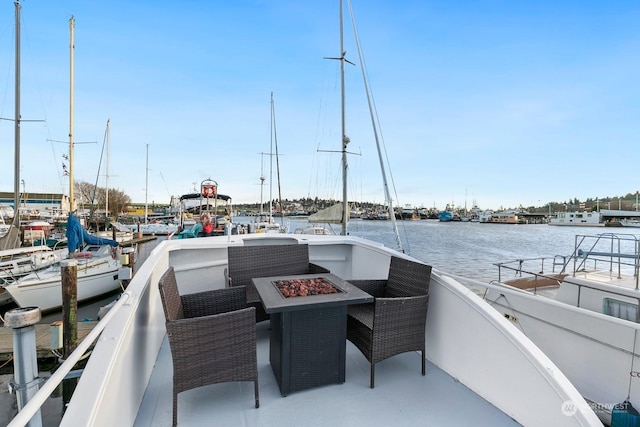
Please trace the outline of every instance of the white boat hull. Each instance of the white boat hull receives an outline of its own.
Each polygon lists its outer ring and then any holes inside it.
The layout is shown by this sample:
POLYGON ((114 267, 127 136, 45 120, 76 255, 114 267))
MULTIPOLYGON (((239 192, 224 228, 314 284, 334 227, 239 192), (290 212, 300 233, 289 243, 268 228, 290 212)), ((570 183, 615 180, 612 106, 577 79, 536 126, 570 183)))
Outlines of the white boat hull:
MULTIPOLYGON (((42 311, 46 311, 62 307, 62 289, 61 268, 58 264, 26 276, 6 286, 5 290, 19 307, 39 307, 42 311)), ((121 286, 118 277, 118 271, 121 266, 119 260, 111 257, 101 257, 89 259, 79 259, 77 269, 77 291, 78 301, 82 301, 115 291, 121 286)))
POLYGON ((489 288, 485 298, 500 314, 508 318, 540 348, 560 369, 588 401, 592 402, 601 417, 606 420, 614 406, 621 403, 629 393, 630 403, 636 408, 640 408, 640 355, 636 338, 640 333, 640 324, 623 320, 585 309, 574 307, 552 299, 505 286, 489 288))

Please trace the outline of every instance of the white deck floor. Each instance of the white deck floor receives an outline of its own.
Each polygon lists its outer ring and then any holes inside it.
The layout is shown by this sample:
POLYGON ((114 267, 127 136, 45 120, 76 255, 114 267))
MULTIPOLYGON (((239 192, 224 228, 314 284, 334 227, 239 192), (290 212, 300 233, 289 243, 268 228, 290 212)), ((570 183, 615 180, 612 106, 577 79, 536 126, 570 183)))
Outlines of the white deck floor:
MULTIPOLYGON (((269 342, 268 321, 257 324, 258 334, 258 356, 260 408, 255 409, 253 383, 247 382, 216 384, 181 393, 178 397, 178 425, 183 426, 346 426, 388 426, 392 425, 429 426, 468 426, 472 425, 515 426, 519 424, 432 364, 427 364, 427 376, 420 375, 420 355, 414 352, 402 354, 383 361, 376 366, 376 389, 369 389, 369 363, 356 347, 347 341, 346 380, 344 384, 329 385, 292 393, 282 398, 269 361, 269 342)), ((155 368, 134 426, 170 426, 172 419, 172 366, 168 343, 165 339, 155 368)))

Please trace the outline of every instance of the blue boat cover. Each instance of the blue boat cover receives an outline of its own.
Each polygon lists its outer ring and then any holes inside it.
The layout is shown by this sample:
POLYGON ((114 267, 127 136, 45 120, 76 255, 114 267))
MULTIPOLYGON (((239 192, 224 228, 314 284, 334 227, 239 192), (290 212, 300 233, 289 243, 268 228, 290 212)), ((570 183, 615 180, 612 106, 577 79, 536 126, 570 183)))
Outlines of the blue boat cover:
POLYGON ((70 254, 81 248, 86 244, 105 245, 109 245, 115 247, 119 244, 114 240, 94 236, 88 233, 81 225, 78 217, 72 212, 70 211, 67 224, 66 235, 68 242, 68 249, 70 254))
POLYGON ((640 427, 640 415, 638 412, 631 404, 627 399, 623 403, 615 405, 612 411, 611 420, 611 427, 640 427))

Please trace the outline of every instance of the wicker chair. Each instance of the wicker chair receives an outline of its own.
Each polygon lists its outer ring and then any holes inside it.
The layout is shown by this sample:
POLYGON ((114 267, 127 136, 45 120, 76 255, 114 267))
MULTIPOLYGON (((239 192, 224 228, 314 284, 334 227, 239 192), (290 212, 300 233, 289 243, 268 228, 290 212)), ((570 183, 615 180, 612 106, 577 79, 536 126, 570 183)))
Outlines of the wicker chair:
POLYGON ((373 296, 375 301, 369 304, 353 305, 348 308, 347 337, 364 355, 371 364, 370 387, 374 389, 375 364, 389 357, 408 351, 421 351, 422 359, 422 375, 426 374, 425 357, 425 333, 431 266, 392 256, 387 280, 349 280, 349 282, 373 296))
POLYGON ((275 276, 322 273, 330 273, 328 269, 309 262, 308 244, 228 246, 228 267, 225 272, 227 287, 245 286, 247 290, 247 304, 256 308, 256 323, 270 318, 264 310, 259 295, 252 282, 251 278, 275 276))
POLYGON ((254 307, 246 308, 246 288, 223 289, 183 295, 179 295, 174 270, 171 266, 163 275, 158 283, 165 315, 167 332, 173 361, 173 425, 177 425, 177 393, 211 384, 236 381, 254 381, 255 407, 259 407, 255 312, 254 307))

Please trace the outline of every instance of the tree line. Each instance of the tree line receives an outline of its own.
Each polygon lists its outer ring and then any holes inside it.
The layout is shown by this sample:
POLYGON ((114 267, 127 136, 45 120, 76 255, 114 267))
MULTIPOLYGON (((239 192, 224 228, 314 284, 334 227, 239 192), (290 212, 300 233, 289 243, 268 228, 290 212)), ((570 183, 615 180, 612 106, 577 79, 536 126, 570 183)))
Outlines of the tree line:
MULTIPOLYGON (((636 210, 636 204, 638 192, 619 196, 610 196, 599 198, 589 198, 582 200, 576 197, 560 202, 549 202, 541 206, 518 207, 531 212, 549 212, 581 210, 593 211, 600 209, 636 210)), ((91 210, 91 212, 104 211, 106 200, 106 188, 84 181, 77 181, 75 184, 76 200, 78 207, 91 210)), ((306 212, 315 212, 331 206, 339 200, 306 197, 295 199, 284 198, 281 202, 275 199, 271 202, 273 206, 283 206, 286 210, 290 205, 299 204, 306 212)), ((113 215, 118 215, 126 211, 128 206, 132 203, 131 198, 122 190, 115 188, 110 188, 108 194, 109 211, 113 215)), ((350 202, 365 210, 378 208, 386 204, 367 202, 350 202)), ((240 209, 259 210, 260 206, 259 202, 253 203, 237 204, 233 207, 240 209)), ((264 201, 263 206, 268 207, 270 201, 264 201)))
MULTIPOLYGON (((96 211, 104 211, 106 206, 107 198, 107 189, 85 181, 76 181, 74 186, 76 197, 76 203, 79 208, 85 209, 89 209, 93 217, 96 211)), ((113 214, 117 215, 125 211, 127 206, 131 204, 131 198, 122 190, 114 188, 109 188, 108 193, 108 210, 113 214)))

